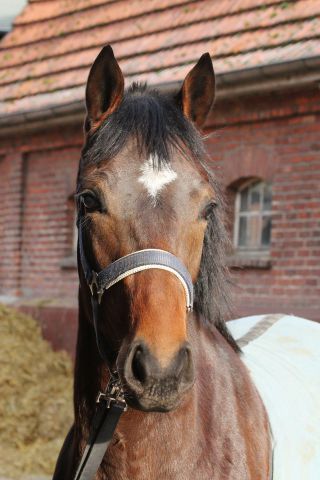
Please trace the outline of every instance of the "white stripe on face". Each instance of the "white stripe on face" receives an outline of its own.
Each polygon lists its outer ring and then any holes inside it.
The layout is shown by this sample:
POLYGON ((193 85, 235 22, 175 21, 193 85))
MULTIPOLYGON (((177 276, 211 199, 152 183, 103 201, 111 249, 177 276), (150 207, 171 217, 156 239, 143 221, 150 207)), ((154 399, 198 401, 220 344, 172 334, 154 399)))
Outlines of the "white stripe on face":
POLYGON ((150 196, 155 199, 157 195, 162 189, 165 186, 169 184, 174 181, 177 177, 176 171, 175 173, 170 166, 164 165, 159 169, 153 167, 153 163, 158 164, 157 159, 154 163, 152 157, 148 157, 150 158, 145 162, 141 168, 141 175, 138 179, 139 182, 142 183, 147 190, 150 196))

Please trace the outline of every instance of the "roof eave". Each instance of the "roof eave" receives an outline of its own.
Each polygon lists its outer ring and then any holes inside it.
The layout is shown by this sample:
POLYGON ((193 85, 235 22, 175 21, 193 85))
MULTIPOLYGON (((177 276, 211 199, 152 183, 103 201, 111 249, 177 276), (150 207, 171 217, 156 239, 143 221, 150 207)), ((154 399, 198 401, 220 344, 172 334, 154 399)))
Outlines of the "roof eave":
MULTIPOLYGON (((270 92, 289 89, 314 88, 320 84, 320 56, 263 66, 233 71, 227 73, 217 74, 217 100, 270 92)), ((57 125, 63 125, 83 121, 85 110, 83 100, 57 106, 46 108, 0 117, 0 136, 43 129, 57 125)), ((181 82, 171 82, 152 86, 163 92, 170 92, 180 88, 181 82)))
POLYGON ((219 75, 218 78, 218 97, 224 98, 254 94, 260 92, 289 89, 298 89, 304 87, 317 85, 320 80, 320 57, 316 56, 292 61, 241 70, 219 75))

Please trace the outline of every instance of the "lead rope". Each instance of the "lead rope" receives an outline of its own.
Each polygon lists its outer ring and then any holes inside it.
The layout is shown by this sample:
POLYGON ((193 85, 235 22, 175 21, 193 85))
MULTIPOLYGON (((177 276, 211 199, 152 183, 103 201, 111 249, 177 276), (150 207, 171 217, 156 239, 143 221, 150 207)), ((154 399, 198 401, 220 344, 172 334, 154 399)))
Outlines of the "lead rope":
MULTIPOLYGON (((110 378, 107 386, 105 392, 99 392, 96 401, 96 411, 92 421, 88 440, 75 475, 73 480, 93 480, 93 479, 101 464, 107 449, 111 442, 116 428, 122 414, 127 408, 121 383, 117 372, 111 372, 104 350, 98 327, 98 318, 99 296, 97 299, 98 292, 94 292, 92 286, 89 281, 91 274, 89 266, 83 251, 82 234, 82 228, 80 215, 78 215, 77 222, 79 233, 78 237, 81 262, 85 277, 90 287, 91 293, 91 300, 93 321, 97 346, 100 355, 109 370, 110 378)), ((83 206, 79 205, 80 214, 83 206)))
MULTIPOLYGON (((101 357, 104 361, 109 371, 110 378, 107 386, 105 392, 99 392, 96 401, 96 411, 92 421, 88 440, 75 475, 73 480, 91 480, 93 479, 101 464, 107 449, 111 442, 116 428, 122 414, 127 408, 121 383, 117 372, 112 373, 108 366, 108 361, 104 352, 101 339, 98 328, 98 310, 99 302, 91 287, 91 300, 93 321, 98 351, 101 357)), ((88 282, 89 266, 86 260, 83 250, 81 220, 78 216, 77 223, 79 234, 79 243, 81 262, 87 282, 88 282)))
MULTIPOLYGON (((111 442, 116 428, 121 416, 127 409, 127 405, 124 396, 122 385, 117 372, 111 372, 109 368, 110 378, 105 392, 99 392, 96 401, 96 411, 91 425, 89 437, 83 454, 75 476, 73 480, 91 480, 93 479, 101 464, 107 449, 111 442)), ((103 352, 98 329, 98 300, 92 295, 92 305, 93 319, 96 336, 97 346, 101 356, 108 366, 107 360, 103 352)))
POLYGON ((112 440, 115 429, 123 412, 128 408, 124 398, 121 384, 118 378, 113 374, 104 393, 100 392, 97 398, 97 409, 92 424, 88 441, 75 475, 74 480, 91 480, 93 479, 101 464, 107 449, 112 440))

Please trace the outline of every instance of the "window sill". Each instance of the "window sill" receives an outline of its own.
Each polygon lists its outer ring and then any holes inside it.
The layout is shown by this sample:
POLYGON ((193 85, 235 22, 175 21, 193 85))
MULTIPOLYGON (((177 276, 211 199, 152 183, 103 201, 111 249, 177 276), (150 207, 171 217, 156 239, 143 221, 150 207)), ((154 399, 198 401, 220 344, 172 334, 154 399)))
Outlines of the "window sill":
POLYGON ((237 251, 234 255, 230 255, 227 259, 227 265, 231 268, 240 269, 244 268, 249 269, 264 269, 266 270, 271 268, 272 266, 271 258, 269 252, 264 251, 258 252, 257 251, 253 252, 241 252, 237 251))
POLYGON ((77 267, 77 257, 76 253, 74 253, 72 254, 62 259, 62 260, 60 263, 61 270, 62 269, 67 270, 76 269, 77 267))

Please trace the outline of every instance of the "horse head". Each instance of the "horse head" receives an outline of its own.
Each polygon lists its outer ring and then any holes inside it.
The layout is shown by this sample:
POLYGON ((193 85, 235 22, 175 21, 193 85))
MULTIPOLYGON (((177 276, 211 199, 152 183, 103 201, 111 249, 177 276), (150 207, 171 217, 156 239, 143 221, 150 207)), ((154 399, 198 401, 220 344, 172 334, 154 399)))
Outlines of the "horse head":
MULTIPOLYGON (((88 263, 97 273, 118 259, 144 249, 158 249, 172 254, 179 259, 188 271, 196 288, 195 307, 209 319, 217 299, 207 298, 205 303, 198 297, 220 280, 219 272, 214 270, 217 259, 216 250, 208 260, 204 249, 208 228, 218 244, 219 228, 216 211, 219 200, 215 186, 203 163, 204 151, 202 139, 198 129, 202 126, 214 100, 214 72, 209 54, 204 54, 186 77, 179 93, 167 95, 148 89, 143 85, 134 84, 125 92, 123 75, 109 45, 101 51, 91 68, 86 89, 86 102, 85 141, 78 174, 77 193, 83 247, 88 263)), ((98 310, 98 325, 106 358, 109 365, 116 366, 125 389, 127 402, 133 407, 143 410, 167 411, 175 408, 193 384, 195 375, 194 361, 189 335, 189 314, 186 308, 186 297, 182 282, 168 270, 153 268, 128 275, 102 294, 98 310)), ((83 266, 79 261, 80 295, 87 297, 89 305, 91 295, 83 270, 83 266)))

